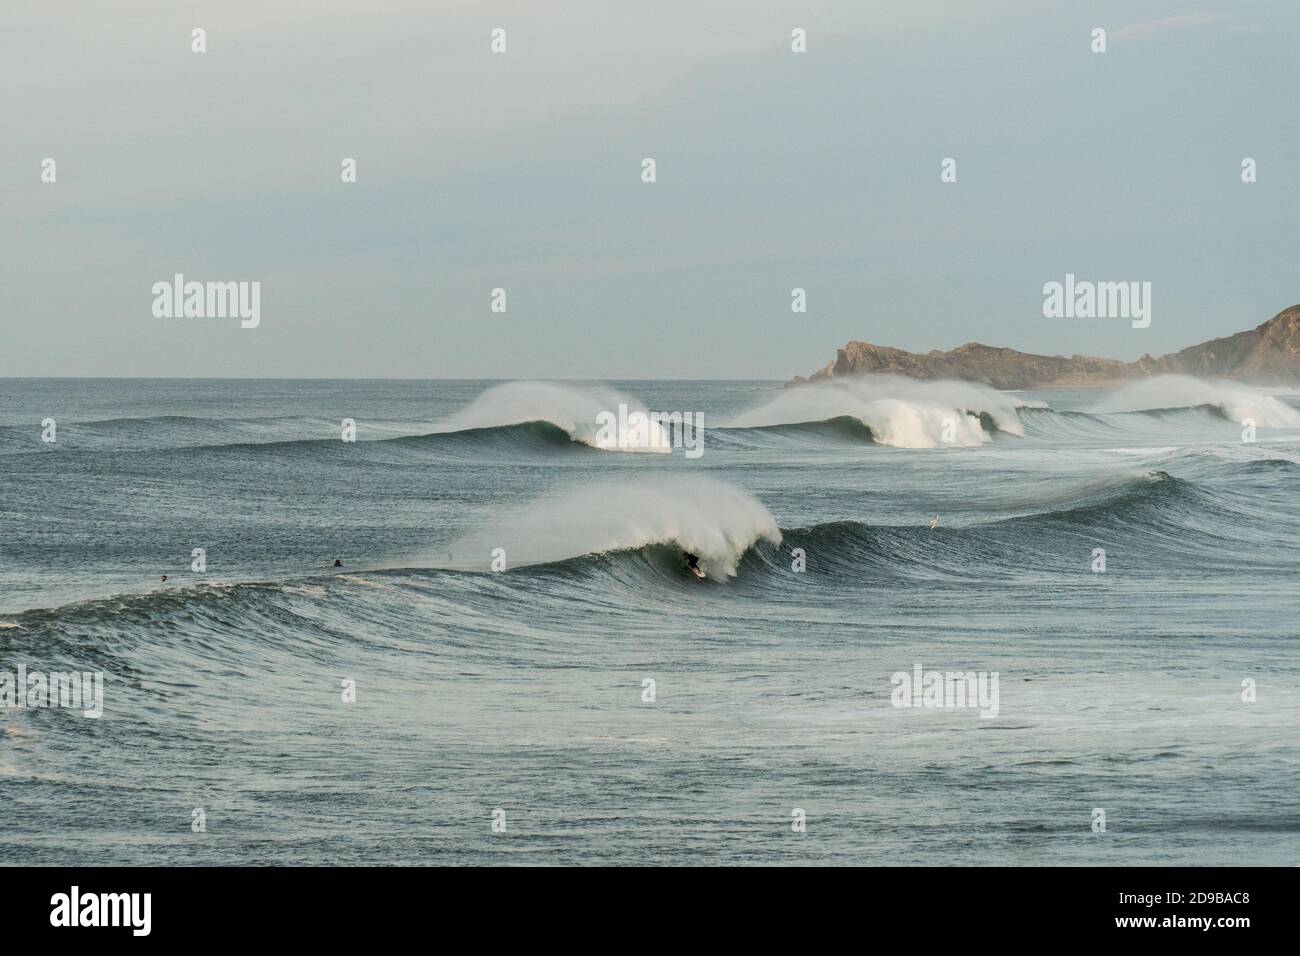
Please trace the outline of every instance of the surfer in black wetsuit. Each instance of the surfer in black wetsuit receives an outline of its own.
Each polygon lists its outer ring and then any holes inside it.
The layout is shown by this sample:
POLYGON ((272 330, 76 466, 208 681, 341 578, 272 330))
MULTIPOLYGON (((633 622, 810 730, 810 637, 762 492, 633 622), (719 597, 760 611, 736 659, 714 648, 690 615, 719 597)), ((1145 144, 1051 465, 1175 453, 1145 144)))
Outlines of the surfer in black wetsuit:
POLYGON ((694 572, 699 572, 698 562, 699 560, 698 556, 689 552, 684 552, 684 557, 689 568, 694 572))
POLYGON ((337 568, 342 567, 342 563, 340 559, 335 559, 334 564, 333 562, 333 567, 337 568))

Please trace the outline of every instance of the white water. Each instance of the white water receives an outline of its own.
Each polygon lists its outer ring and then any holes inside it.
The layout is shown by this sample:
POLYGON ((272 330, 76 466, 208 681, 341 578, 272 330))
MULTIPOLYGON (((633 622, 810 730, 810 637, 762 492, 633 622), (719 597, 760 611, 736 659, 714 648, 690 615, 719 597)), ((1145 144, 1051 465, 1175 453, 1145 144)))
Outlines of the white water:
POLYGON ((987 413, 1000 430, 1023 437, 1024 432, 1015 410, 1028 404, 1024 400, 979 384, 950 381, 924 381, 888 376, 864 376, 827 381, 786 389, 764 405, 738 415, 728 427, 755 427, 823 421, 842 416, 857 418, 867 425, 877 443, 902 448, 932 448, 948 445, 977 446, 990 440, 977 419, 966 413, 987 413), (948 428, 950 440, 944 440, 948 428))
POLYGON ((625 405, 629 414, 647 411, 642 404, 609 387, 584 387, 531 381, 505 383, 490 388, 465 407, 453 413, 435 427, 435 432, 448 432, 513 425, 537 421, 549 422, 567 433, 573 441, 603 450, 672 453, 669 437, 657 422, 645 421, 644 441, 620 442, 617 429, 601 428, 598 418, 603 412, 617 417, 620 405, 625 405))
POLYGON ((1300 427, 1300 413, 1280 401, 1267 392, 1247 385, 1217 380, 1203 380, 1189 376, 1168 375, 1155 377, 1123 386, 1099 401, 1093 411, 1103 414, 1205 406, 1216 406, 1229 420, 1239 423, 1250 418, 1258 427, 1300 427))
POLYGON ((748 493, 722 481, 702 476, 665 476, 634 482, 596 482, 547 495, 488 520, 485 527, 451 544, 449 561, 439 564, 465 569, 489 569, 495 549, 504 549, 506 569, 552 562, 579 556, 670 543, 699 556, 701 568, 716 581, 735 575, 740 556, 761 539, 780 544, 781 534, 776 521, 767 508, 748 493))

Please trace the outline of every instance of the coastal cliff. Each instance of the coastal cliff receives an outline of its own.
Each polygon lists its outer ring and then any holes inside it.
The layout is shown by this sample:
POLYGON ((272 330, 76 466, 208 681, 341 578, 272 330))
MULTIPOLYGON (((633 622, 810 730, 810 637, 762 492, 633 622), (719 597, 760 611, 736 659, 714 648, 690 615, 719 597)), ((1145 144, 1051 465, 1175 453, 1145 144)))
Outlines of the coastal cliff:
POLYGON ((887 374, 923 379, 952 379, 979 382, 998 389, 1103 387, 1146 376, 1161 374, 1183 374, 1234 380, 1265 385, 1300 385, 1300 304, 1287 309, 1256 328, 1205 342, 1156 358, 1146 355, 1134 362, 1087 356, 1045 356, 971 342, 948 351, 917 353, 853 340, 838 350, 835 360, 808 378, 796 377, 792 385, 854 375, 887 374))

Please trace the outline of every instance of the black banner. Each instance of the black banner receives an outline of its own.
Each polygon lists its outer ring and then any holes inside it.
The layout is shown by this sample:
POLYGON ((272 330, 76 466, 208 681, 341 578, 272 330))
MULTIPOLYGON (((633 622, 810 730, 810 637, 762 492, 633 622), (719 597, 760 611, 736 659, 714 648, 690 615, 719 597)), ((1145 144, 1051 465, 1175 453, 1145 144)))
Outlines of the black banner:
POLYGON ((562 919, 587 934, 600 927, 658 934, 686 920, 724 927, 731 936, 765 935, 773 918, 792 929, 807 919, 807 928, 881 940, 950 941, 967 933, 1055 932, 1064 940, 1131 937, 1146 942, 1205 940, 1228 946, 1261 931, 1276 933, 1290 921, 1283 912, 1294 892, 1294 872, 1287 869, 1142 868, 1122 870, 967 868, 839 870, 829 874, 805 869, 739 869, 720 876, 700 870, 626 870, 615 873, 458 870, 425 869, 33 868, 8 870, 5 912, 6 942, 75 933, 77 942, 157 940, 172 942, 335 942, 404 935, 437 924, 555 928, 562 919))

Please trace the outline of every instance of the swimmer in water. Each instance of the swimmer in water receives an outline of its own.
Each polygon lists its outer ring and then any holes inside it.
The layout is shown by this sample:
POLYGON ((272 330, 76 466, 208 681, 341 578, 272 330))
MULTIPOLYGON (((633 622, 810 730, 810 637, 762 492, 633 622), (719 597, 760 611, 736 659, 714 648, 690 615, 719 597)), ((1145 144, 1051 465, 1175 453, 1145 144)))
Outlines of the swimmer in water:
POLYGON ((342 567, 342 563, 340 559, 335 559, 332 567, 338 568, 342 567))

